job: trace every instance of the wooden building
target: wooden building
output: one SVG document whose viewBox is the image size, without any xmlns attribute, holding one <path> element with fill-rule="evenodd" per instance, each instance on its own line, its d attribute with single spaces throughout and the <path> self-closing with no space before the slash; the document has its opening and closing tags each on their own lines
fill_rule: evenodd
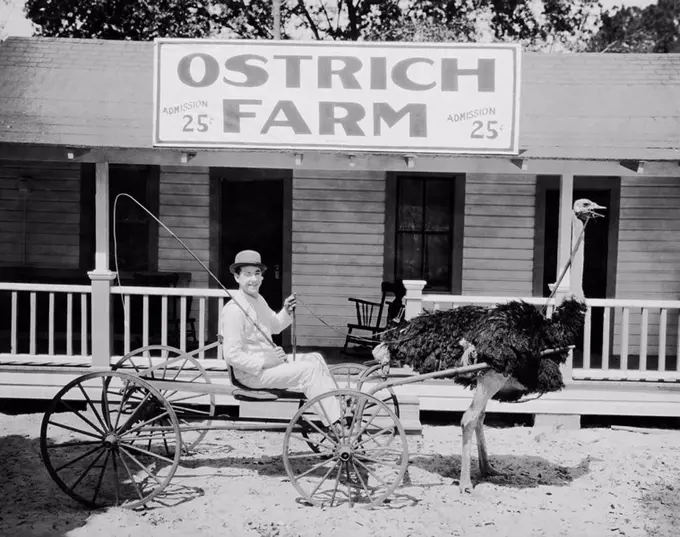
<svg viewBox="0 0 680 537">
<path fill-rule="evenodd" d="M 429 306 L 465 302 L 492 302 L 520 296 L 541 303 L 569 249 L 568 224 L 572 200 L 586 196 L 608 207 L 607 218 L 587 230 L 585 291 L 590 305 L 585 341 L 575 358 L 572 384 L 564 393 L 521 408 L 528 412 L 680 415 L 680 359 L 680 240 L 680 58 L 676 55 L 522 54 L 519 153 L 515 155 L 431 154 L 289 150 L 160 148 L 152 146 L 154 43 L 11 37 L 0 46 L 0 350 L 1 392 L 12 397 L 48 396 L 83 368 L 103 366 L 136 345 L 135 332 L 147 343 L 156 331 L 168 342 L 172 326 L 149 326 L 150 296 L 178 297 L 175 317 L 180 324 L 178 345 L 214 341 L 216 313 L 226 294 L 182 245 L 126 198 L 119 198 L 116 221 L 111 220 L 114 198 L 127 191 L 160 218 L 218 278 L 231 288 L 228 266 L 235 251 L 249 246 L 259 249 L 270 268 L 263 293 L 275 307 L 292 290 L 310 310 L 300 307 L 296 332 L 297 346 L 342 347 L 344 335 L 320 322 L 310 311 L 341 331 L 355 316 L 349 297 L 377 299 L 382 281 L 425 280 L 424 297 L 413 289 L 411 299 Z M 421 408 L 460 409 L 468 396 L 447 386 L 429 384 L 412 388 L 421 398 Z M 128 329 L 112 327 L 123 295 L 137 297 Z M 121 288 L 115 280 L 112 231 L 115 226 Z M 176 302 L 164 300 L 161 309 L 165 317 Z"/>
</svg>

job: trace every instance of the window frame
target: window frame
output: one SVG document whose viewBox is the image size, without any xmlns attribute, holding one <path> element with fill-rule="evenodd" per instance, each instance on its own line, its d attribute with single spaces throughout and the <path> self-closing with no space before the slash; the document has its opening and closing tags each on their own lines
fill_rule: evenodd
<svg viewBox="0 0 680 537">
<path fill-rule="evenodd" d="M 385 281 L 395 281 L 396 273 L 396 261 L 398 202 L 398 182 L 400 178 L 445 178 L 453 181 L 453 199 L 451 219 L 451 227 L 452 249 L 450 253 L 451 271 L 449 286 L 451 290 L 430 290 L 426 284 L 425 290 L 434 294 L 448 294 L 459 295 L 462 291 L 462 280 L 463 250 L 465 221 L 465 174 L 442 173 L 394 172 L 388 172 L 386 176 L 384 257 L 383 273 Z"/>
</svg>

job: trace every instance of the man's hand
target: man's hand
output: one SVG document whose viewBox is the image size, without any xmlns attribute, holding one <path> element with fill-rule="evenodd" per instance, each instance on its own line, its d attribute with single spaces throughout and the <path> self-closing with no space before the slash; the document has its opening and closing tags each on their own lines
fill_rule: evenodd
<svg viewBox="0 0 680 537">
<path fill-rule="evenodd" d="M 285 352 L 282 347 L 278 346 L 276 348 L 270 349 L 266 356 L 265 361 L 264 368 L 267 369 L 280 365 L 287 362 L 287 356 Z"/>
<path fill-rule="evenodd" d="M 295 310 L 297 304 L 296 302 L 296 298 L 295 294 L 293 294 L 284 300 L 284 308 L 289 315 L 293 315 L 292 314 Z"/>
</svg>

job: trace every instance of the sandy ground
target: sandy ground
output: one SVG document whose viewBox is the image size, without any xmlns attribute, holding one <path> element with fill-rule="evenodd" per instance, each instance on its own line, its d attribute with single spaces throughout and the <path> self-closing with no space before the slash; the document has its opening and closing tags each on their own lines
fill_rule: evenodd
<svg viewBox="0 0 680 537">
<path fill-rule="evenodd" d="M 40 414 L 0 415 L 0 536 L 132 536 L 191 536 L 204 535 L 280 537 L 345 536 L 541 536 L 676 536 L 680 525 L 680 432 L 660 430 L 649 434 L 607 429 L 558 430 L 540 431 L 526 427 L 489 428 L 487 434 L 492 463 L 504 474 L 481 483 L 477 479 L 474 494 L 461 496 L 456 485 L 460 464 L 460 432 L 457 426 L 425 426 L 422 440 L 410 442 L 410 483 L 397 490 L 392 501 L 375 509 L 342 507 L 320 508 L 304 504 L 287 478 L 281 458 L 282 433 L 212 431 L 194 457 L 183 459 L 169 496 L 140 511 L 117 508 L 88 512 L 55 486 L 40 459 L 39 444 Z"/>
</svg>

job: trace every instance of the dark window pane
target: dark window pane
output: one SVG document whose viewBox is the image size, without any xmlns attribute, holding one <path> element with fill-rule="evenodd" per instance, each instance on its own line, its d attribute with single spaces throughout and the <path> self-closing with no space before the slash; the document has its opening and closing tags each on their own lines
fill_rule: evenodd
<svg viewBox="0 0 680 537">
<path fill-rule="evenodd" d="M 410 178 L 399 178 L 397 229 L 400 231 L 413 231 L 422 230 L 423 226 L 423 185 L 421 180 Z"/>
<path fill-rule="evenodd" d="M 425 231 L 448 232 L 451 227 L 451 215 L 452 181 L 445 179 L 428 179 L 426 182 L 426 187 L 425 224 Z"/>
<path fill-rule="evenodd" d="M 428 283 L 428 288 L 434 290 L 449 290 L 451 277 L 451 238 L 449 234 L 426 235 L 426 250 L 425 273 L 424 278 Z"/>
<path fill-rule="evenodd" d="M 397 239 L 397 279 L 422 279 L 422 235 L 411 233 L 399 233 Z"/>
</svg>

